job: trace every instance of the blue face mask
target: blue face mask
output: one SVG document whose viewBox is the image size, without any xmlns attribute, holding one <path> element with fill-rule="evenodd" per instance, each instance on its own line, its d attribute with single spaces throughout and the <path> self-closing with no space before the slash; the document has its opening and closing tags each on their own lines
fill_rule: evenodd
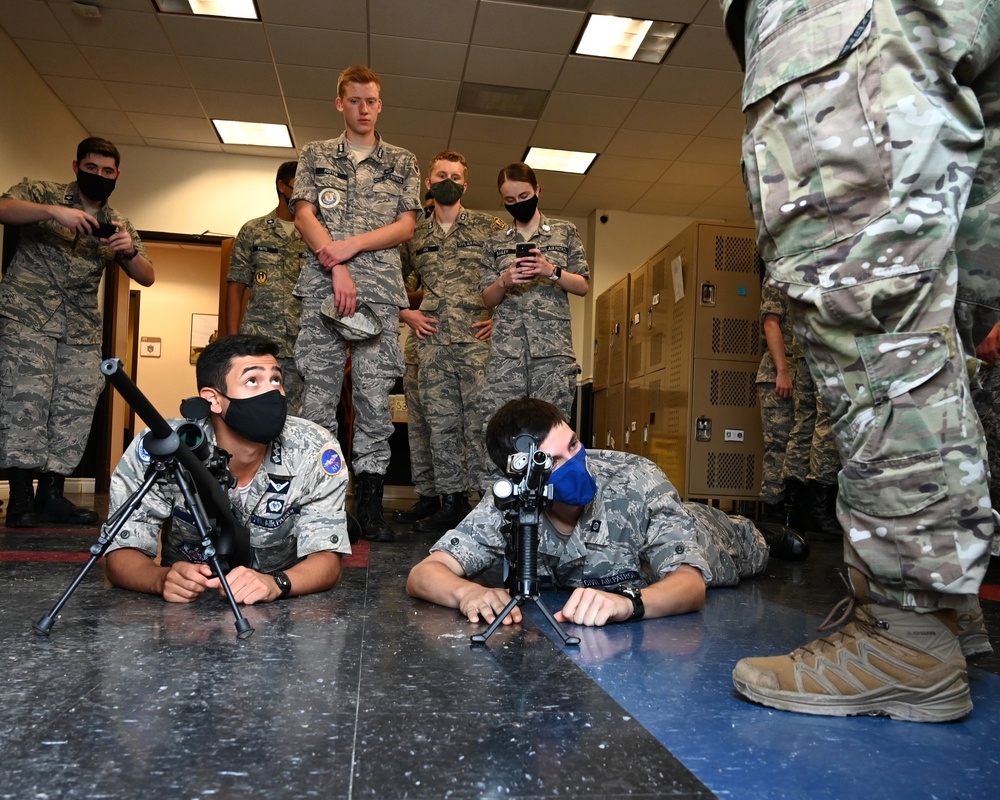
<svg viewBox="0 0 1000 800">
<path fill-rule="evenodd" d="M 577 453 L 557 469 L 552 472 L 548 482 L 553 488 L 553 497 L 555 501 L 575 506 L 585 506 L 593 500 L 596 494 L 597 486 L 595 479 L 591 476 L 586 467 L 586 461 L 585 448 L 581 445 Z"/>
</svg>

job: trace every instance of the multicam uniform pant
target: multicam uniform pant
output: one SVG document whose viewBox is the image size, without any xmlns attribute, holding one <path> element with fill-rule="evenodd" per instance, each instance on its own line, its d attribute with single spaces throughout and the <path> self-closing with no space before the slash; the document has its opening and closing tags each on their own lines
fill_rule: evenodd
<svg viewBox="0 0 1000 800">
<path fill-rule="evenodd" d="M 978 280 L 973 300 L 997 308 L 996 269 L 975 271 L 954 250 L 961 219 L 966 241 L 977 239 L 967 226 L 995 229 L 1000 151 L 1000 5 L 993 0 L 750 0 L 745 19 L 747 73 L 742 100 L 748 123 L 743 150 L 748 189 L 757 224 L 758 245 L 773 284 L 790 296 L 796 331 L 831 416 L 842 464 L 837 515 L 845 530 L 845 559 L 869 577 L 874 595 L 908 608 L 966 607 L 983 579 L 993 530 L 983 434 L 970 397 L 966 355 L 955 315 L 959 287 Z"/>
</svg>

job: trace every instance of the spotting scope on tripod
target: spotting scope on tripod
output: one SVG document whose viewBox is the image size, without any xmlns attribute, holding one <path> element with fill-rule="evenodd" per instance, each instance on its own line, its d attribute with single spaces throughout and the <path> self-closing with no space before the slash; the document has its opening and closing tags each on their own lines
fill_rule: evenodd
<svg viewBox="0 0 1000 800">
<path fill-rule="evenodd" d="M 579 645 L 580 638 L 567 634 L 541 599 L 537 575 L 538 557 L 538 530 L 542 513 L 552 504 L 553 490 L 547 482 L 552 470 L 552 458 L 537 448 L 537 440 L 529 434 L 521 434 L 514 439 L 515 453 L 508 458 L 507 477 L 498 479 L 492 487 L 496 507 L 504 513 L 504 529 L 508 535 L 508 566 L 512 569 L 504 584 L 513 597 L 484 633 L 471 635 L 472 644 L 483 644 L 513 610 L 529 599 L 538 607 L 566 645 Z"/>
<path fill-rule="evenodd" d="M 212 567 L 213 575 L 218 578 L 236 619 L 237 639 L 248 638 L 254 630 L 241 612 L 225 576 L 226 570 L 219 558 L 224 558 L 229 568 L 239 565 L 248 566 L 251 559 L 249 532 L 234 516 L 226 490 L 235 483 L 228 469 L 229 453 L 211 446 L 197 419 L 208 416 L 205 400 L 196 397 L 181 404 L 181 412 L 190 419 L 175 431 L 124 372 L 122 363 L 116 359 L 107 359 L 101 363 L 101 371 L 149 428 L 140 443 L 151 459 L 141 485 L 102 527 L 99 539 L 90 549 L 91 557 L 51 611 L 34 624 L 33 628 L 39 636 L 48 636 L 59 612 L 96 562 L 103 556 L 148 492 L 160 481 L 171 481 L 179 487 L 186 507 L 202 540 L 200 557 Z"/>
</svg>

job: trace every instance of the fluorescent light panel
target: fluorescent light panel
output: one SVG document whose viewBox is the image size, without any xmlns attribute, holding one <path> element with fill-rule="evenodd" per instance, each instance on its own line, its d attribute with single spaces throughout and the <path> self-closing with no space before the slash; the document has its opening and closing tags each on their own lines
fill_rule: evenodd
<svg viewBox="0 0 1000 800">
<path fill-rule="evenodd" d="M 211 16 L 257 20 L 259 17 L 254 0 L 155 0 L 157 6 L 161 12 L 202 16 Z"/>
<path fill-rule="evenodd" d="M 293 146 L 287 126 L 282 124 L 274 124 L 212 119 L 213 124 L 220 139 L 224 144 L 261 146 L 289 148 Z"/>
<path fill-rule="evenodd" d="M 532 169 L 563 172 L 578 174 L 586 174 L 596 157 L 598 153 L 530 147 L 524 160 Z"/>
<path fill-rule="evenodd" d="M 592 14 L 588 18 L 583 34 L 574 52 L 578 54 L 651 63 L 661 63 L 685 25 L 677 23 Z"/>
</svg>

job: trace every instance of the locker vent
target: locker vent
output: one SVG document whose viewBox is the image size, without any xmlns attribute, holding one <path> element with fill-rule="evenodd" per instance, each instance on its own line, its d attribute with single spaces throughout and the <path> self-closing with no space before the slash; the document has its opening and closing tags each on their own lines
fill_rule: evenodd
<svg viewBox="0 0 1000 800">
<path fill-rule="evenodd" d="M 736 491 L 754 491 L 757 484 L 755 483 L 756 456 L 752 454 L 709 452 L 707 456 L 705 481 L 707 486 L 713 489 Z"/>
<path fill-rule="evenodd" d="M 715 242 L 715 269 L 720 272 L 732 272 L 752 274 L 759 274 L 757 251 L 753 239 L 741 236 L 717 236 Z"/>
<path fill-rule="evenodd" d="M 712 406 L 727 406 L 757 408 L 756 372 L 729 370 L 712 370 L 710 384 L 710 401 Z"/>
<path fill-rule="evenodd" d="M 755 356 L 760 354 L 760 323 L 758 319 L 718 318 L 712 319 L 712 353 L 724 355 L 744 355 Z"/>
</svg>

